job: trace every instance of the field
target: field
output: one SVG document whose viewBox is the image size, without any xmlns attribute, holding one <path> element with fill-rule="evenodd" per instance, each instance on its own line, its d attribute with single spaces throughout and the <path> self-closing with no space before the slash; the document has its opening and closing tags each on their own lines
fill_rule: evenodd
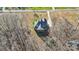
<svg viewBox="0 0 79 59">
<path fill-rule="evenodd" d="M 79 13 L 78 13 L 79 11 L 73 10 L 69 10 L 65 11 L 50 11 L 50 15 L 52 22 L 52 27 L 50 28 L 50 32 L 48 36 L 46 37 L 39 37 L 34 30 L 33 25 L 33 23 L 35 20 L 36 19 L 44 17 L 44 18 L 48 19 L 47 12 L 43 12 L 39 11 L 40 12 L 21 12 L 17 13 L 13 12 L 9 13 L 10 12 L 6 13 L 0 13 L 0 51 L 73 51 L 71 50 L 75 51 L 79 50 Z"/>
</svg>

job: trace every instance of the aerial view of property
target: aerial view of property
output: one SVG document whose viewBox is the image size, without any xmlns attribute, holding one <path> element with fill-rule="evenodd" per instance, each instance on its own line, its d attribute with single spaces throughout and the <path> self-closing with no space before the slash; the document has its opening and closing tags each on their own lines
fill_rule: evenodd
<svg viewBox="0 0 79 59">
<path fill-rule="evenodd" d="M 69 7 L 0 7 L 0 51 L 78 51 L 79 49 L 79 8 Z"/>
</svg>

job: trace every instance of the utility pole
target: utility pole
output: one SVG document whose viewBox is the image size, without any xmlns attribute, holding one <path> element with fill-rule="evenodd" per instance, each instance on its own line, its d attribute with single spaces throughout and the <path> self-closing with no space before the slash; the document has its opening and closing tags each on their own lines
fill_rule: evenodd
<svg viewBox="0 0 79 59">
<path fill-rule="evenodd" d="M 4 8 L 3 6 L 2 11 L 5 12 L 5 7 Z"/>
<path fill-rule="evenodd" d="M 47 11 L 48 18 L 47 22 L 48 22 L 49 27 L 52 27 L 52 23 L 50 15 L 50 13 L 51 12 Z"/>
<path fill-rule="evenodd" d="M 55 10 L 55 7 L 52 7 L 52 10 Z"/>
<path fill-rule="evenodd" d="M 47 22 L 48 20 L 49 27 L 52 27 L 52 21 L 50 15 L 50 11 L 47 11 L 48 18 Z M 52 7 L 52 10 L 55 10 L 55 7 Z"/>
</svg>

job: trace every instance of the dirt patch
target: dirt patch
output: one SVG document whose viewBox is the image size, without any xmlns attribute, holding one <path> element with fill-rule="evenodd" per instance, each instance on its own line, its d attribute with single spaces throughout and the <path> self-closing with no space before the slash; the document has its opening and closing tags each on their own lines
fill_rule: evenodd
<svg viewBox="0 0 79 59">
<path fill-rule="evenodd" d="M 63 51 L 78 50 L 79 50 L 79 49 L 75 48 L 70 49 L 72 48 L 68 46 L 69 45 L 65 43 L 69 40 L 76 39 L 78 40 L 79 38 L 79 29 L 78 22 L 79 16 L 78 11 L 55 11 L 57 12 L 53 11 L 55 12 L 50 12 L 50 16 L 52 21 L 52 27 L 49 29 L 51 30 L 49 35 L 46 37 L 39 37 L 34 30 L 33 25 L 33 21 L 37 18 L 39 18 L 46 17 L 44 18 L 48 19 L 47 12 L 33 12 L 17 13 L 0 13 L 0 48 L 1 52 L 2 50 L 9 51 L 7 50 L 12 51 L 52 51 L 50 50 L 55 51 L 60 51 L 58 50 Z"/>
</svg>

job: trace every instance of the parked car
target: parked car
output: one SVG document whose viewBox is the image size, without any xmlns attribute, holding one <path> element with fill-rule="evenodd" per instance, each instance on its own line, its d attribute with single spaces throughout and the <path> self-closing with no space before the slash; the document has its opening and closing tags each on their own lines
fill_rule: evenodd
<svg viewBox="0 0 79 59">
<path fill-rule="evenodd" d="M 35 25 L 34 29 L 39 36 L 47 36 L 49 33 L 49 26 L 46 19 L 45 18 L 41 18 L 43 19 L 38 20 L 36 25 Z"/>
</svg>

